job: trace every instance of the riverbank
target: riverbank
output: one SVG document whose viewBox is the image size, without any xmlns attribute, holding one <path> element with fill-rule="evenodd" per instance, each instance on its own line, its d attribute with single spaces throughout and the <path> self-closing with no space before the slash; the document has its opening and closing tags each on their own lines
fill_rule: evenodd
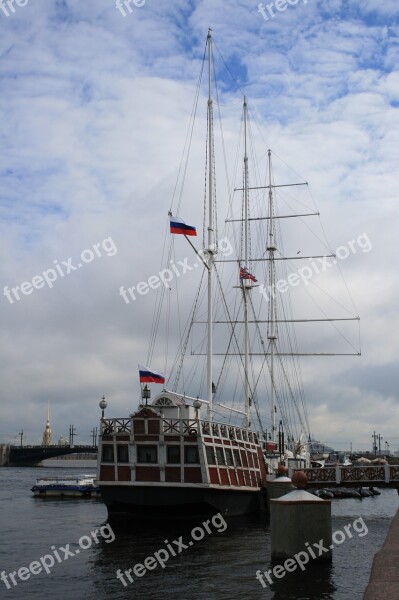
<svg viewBox="0 0 399 600">
<path fill-rule="evenodd" d="M 376 553 L 373 562 L 369 583 L 365 591 L 364 600 L 380 600 L 382 597 L 385 600 L 397 600 L 399 597 L 399 571 L 398 567 L 399 557 L 399 508 L 389 529 L 385 542 L 380 551 Z"/>
</svg>

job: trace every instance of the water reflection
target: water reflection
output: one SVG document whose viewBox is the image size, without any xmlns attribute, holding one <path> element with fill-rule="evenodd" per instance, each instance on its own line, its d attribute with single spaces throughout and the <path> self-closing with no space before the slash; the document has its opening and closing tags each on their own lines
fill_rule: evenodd
<svg viewBox="0 0 399 600">
<path fill-rule="evenodd" d="M 116 578 L 117 569 L 126 570 L 143 561 L 164 546 L 165 540 L 189 539 L 192 528 L 201 526 L 201 519 L 186 523 L 147 524 L 141 523 L 129 529 L 125 525 L 115 526 L 116 540 L 108 544 L 101 538 L 88 549 L 55 566 L 50 575 L 39 573 L 9 590 L 1 583 L 0 592 L 2 600 L 51 600 L 56 597 L 65 600 L 132 600 L 157 600 L 170 597 L 174 600 L 244 600 L 295 600 L 362 600 L 374 554 L 381 546 L 399 503 L 395 490 L 382 490 L 381 496 L 358 500 L 350 499 L 333 502 L 333 530 L 344 530 L 345 526 L 361 516 L 368 527 L 368 534 L 361 538 L 355 535 L 334 549 L 332 565 L 308 567 L 304 573 L 291 573 L 264 589 L 256 578 L 257 569 L 263 572 L 270 569 L 270 530 L 268 522 L 255 519 L 235 519 L 228 522 L 228 528 L 222 533 L 213 532 L 168 560 L 164 569 L 159 566 L 137 578 L 126 587 Z M 2 541 L 0 549 L 1 570 L 12 572 L 51 552 L 52 544 L 58 549 L 70 542 L 72 551 L 76 549 L 79 538 L 103 526 L 107 521 L 107 512 L 104 504 L 92 501 L 40 502 L 33 498 L 30 490 L 36 476 L 49 476 L 55 474 L 55 469 L 9 469 L 0 470 L 0 518 L 2 522 Z"/>
<path fill-rule="evenodd" d="M 230 521 L 225 531 L 208 523 L 211 533 L 207 533 L 204 524 L 199 520 L 158 524 L 132 524 L 127 528 L 121 524 L 115 526 L 116 540 L 112 544 L 99 546 L 97 558 L 93 567 L 97 580 L 96 587 L 100 598 L 108 596 L 115 598 L 142 597 L 148 600 L 171 596 L 180 600 L 201 600 L 205 597 L 214 599 L 219 598 L 240 599 L 247 597 L 254 600 L 272 598 L 270 590 L 266 594 L 255 578 L 254 556 L 261 559 L 260 565 L 264 566 L 265 547 L 269 547 L 268 538 L 269 534 L 268 523 L 257 518 L 243 518 Z M 148 559 L 157 555 L 161 550 L 165 550 L 170 554 L 163 567 L 158 561 L 155 568 L 148 569 L 139 577 L 134 574 L 135 565 L 138 575 L 144 571 L 136 565 L 153 565 Z M 202 539 L 194 540 L 191 532 L 200 537 L 199 528 L 206 532 Z M 124 576 L 125 586 L 117 577 L 118 568 Z M 133 584 L 124 574 L 129 568 Z M 169 551 L 172 547 L 175 556 Z"/>
<path fill-rule="evenodd" d="M 333 581 L 334 567 L 332 563 L 328 562 L 307 564 L 305 571 L 298 570 L 292 573 L 288 573 L 281 579 L 274 580 L 271 589 L 274 593 L 273 600 L 315 600 L 330 599 L 334 597 L 334 593 L 337 589 Z"/>
</svg>

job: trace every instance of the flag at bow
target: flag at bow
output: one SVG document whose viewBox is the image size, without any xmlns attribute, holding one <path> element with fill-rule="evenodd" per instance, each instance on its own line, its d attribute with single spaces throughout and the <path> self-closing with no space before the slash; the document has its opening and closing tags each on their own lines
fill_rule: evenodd
<svg viewBox="0 0 399 600">
<path fill-rule="evenodd" d="M 250 280 L 254 282 L 257 282 L 257 280 L 253 274 L 249 273 L 247 269 L 243 267 L 241 267 L 240 270 L 240 280 Z"/>
<path fill-rule="evenodd" d="M 180 234 L 188 236 L 197 236 L 196 228 L 192 226 L 186 224 L 183 220 L 176 216 L 170 216 L 170 232 L 173 234 Z"/>
<path fill-rule="evenodd" d="M 162 375 L 152 370 L 151 370 L 147 367 L 140 365 L 139 366 L 139 371 L 140 383 L 146 383 L 151 382 L 160 384 L 164 384 L 165 382 L 165 377 Z"/>
</svg>

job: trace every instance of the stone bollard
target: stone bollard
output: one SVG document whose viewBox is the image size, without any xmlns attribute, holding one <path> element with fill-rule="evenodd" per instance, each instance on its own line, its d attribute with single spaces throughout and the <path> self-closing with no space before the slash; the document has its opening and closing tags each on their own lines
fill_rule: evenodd
<svg viewBox="0 0 399 600">
<path fill-rule="evenodd" d="M 287 475 L 288 469 L 285 467 L 280 465 L 278 469 L 277 475 L 275 479 L 267 481 L 267 510 L 270 514 L 270 501 L 281 497 L 285 495 L 289 492 L 295 488 L 291 480 Z"/>
<path fill-rule="evenodd" d="M 294 473 L 292 477 L 292 483 L 298 488 L 279 498 L 270 500 L 271 542 L 271 550 L 272 560 L 295 558 L 299 555 L 303 564 L 317 560 L 332 561 L 332 551 L 331 501 L 321 499 L 303 490 L 308 480 L 304 472 L 299 471 Z M 319 547 L 322 541 L 323 550 Z"/>
</svg>

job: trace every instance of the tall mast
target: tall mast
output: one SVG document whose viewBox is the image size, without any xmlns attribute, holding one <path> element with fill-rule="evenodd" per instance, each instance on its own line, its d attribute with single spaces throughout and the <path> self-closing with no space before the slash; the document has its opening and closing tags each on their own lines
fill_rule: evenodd
<svg viewBox="0 0 399 600">
<path fill-rule="evenodd" d="M 243 279 L 242 283 L 244 306 L 244 397 L 245 401 L 244 408 L 245 414 L 244 423 L 244 427 L 249 427 L 249 340 L 248 317 L 248 295 L 250 288 L 246 282 L 249 280 Z M 247 102 L 245 96 L 243 109 L 244 113 L 244 254 L 245 268 L 249 269 L 249 253 L 248 249 L 249 243 L 249 223 L 248 218 L 249 214 L 248 197 L 248 167 L 247 144 Z"/>
<path fill-rule="evenodd" d="M 207 37 L 208 51 L 208 168 L 209 202 L 208 241 L 208 247 L 207 251 L 208 259 L 208 337 L 207 360 L 207 375 L 208 415 L 208 420 L 212 420 L 212 413 L 213 391 L 212 378 L 213 338 L 213 276 L 215 247 L 214 242 L 213 217 L 213 104 L 211 94 L 211 77 L 212 55 L 212 42 L 211 31 L 209 28 Z"/>
<path fill-rule="evenodd" d="M 276 348 L 277 333 L 276 328 L 276 310 L 274 293 L 275 291 L 274 285 L 275 281 L 275 268 L 274 255 L 276 248 L 274 239 L 273 200 L 272 171 L 271 173 L 271 151 L 269 148 L 268 153 L 269 189 L 269 232 L 267 249 L 269 261 L 269 280 L 270 300 L 270 312 L 268 338 L 270 342 L 270 369 L 271 399 L 272 433 L 272 441 L 275 442 L 276 432 L 276 419 L 275 396 L 274 365 L 274 356 Z"/>
</svg>

